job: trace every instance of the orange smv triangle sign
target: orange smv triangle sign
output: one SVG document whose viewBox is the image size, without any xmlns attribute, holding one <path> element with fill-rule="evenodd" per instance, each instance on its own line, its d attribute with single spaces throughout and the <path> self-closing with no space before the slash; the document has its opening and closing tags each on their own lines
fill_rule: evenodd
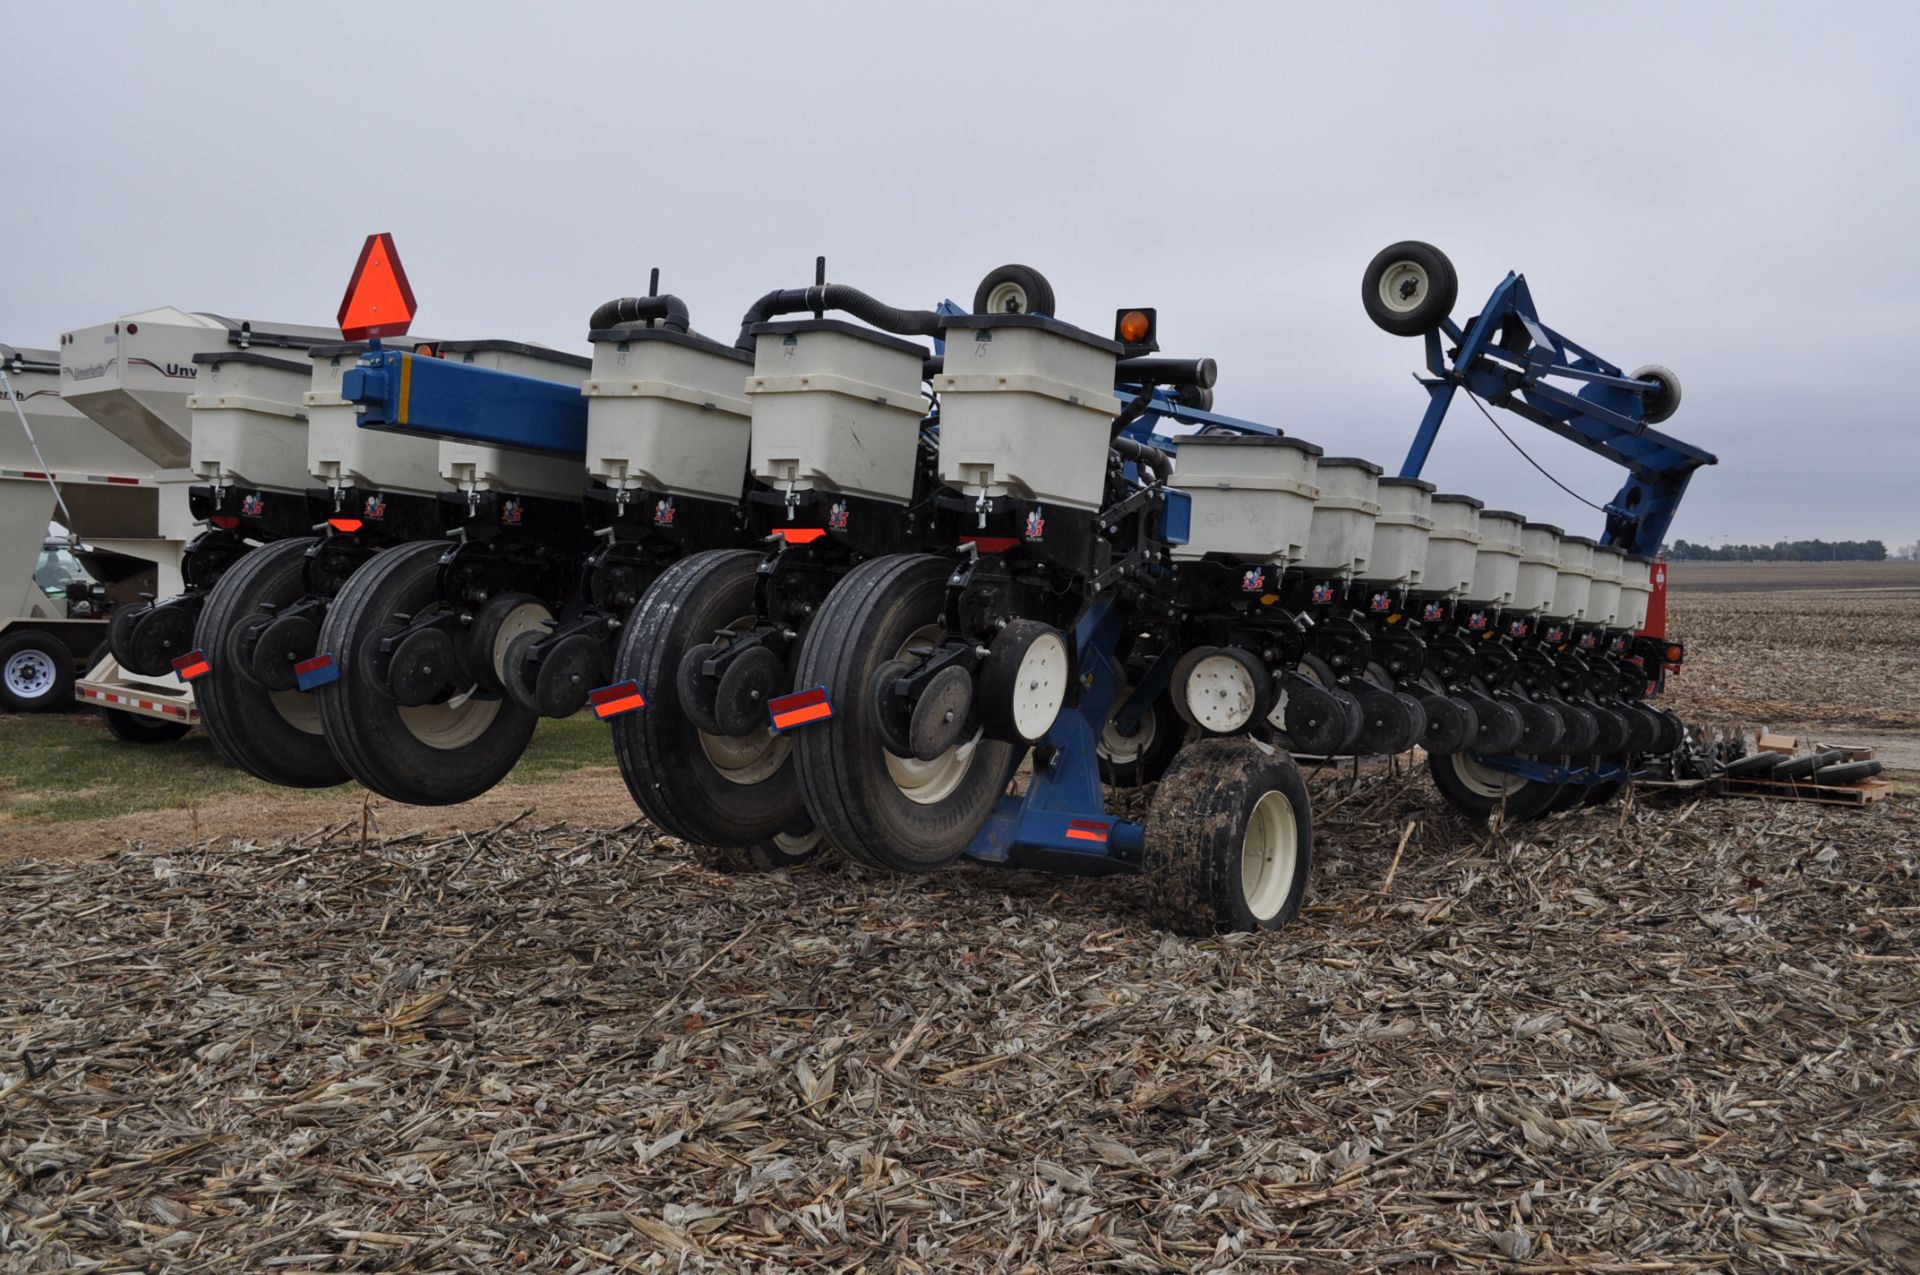
<svg viewBox="0 0 1920 1275">
<path fill-rule="evenodd" d="M 338 313 L 338 322 L 344 338 L 354 340 L 400 335 L 407 332 L 415 312 L 415 300 L 390 233 L 370 234 L 363 247 Z"/>
</svg>

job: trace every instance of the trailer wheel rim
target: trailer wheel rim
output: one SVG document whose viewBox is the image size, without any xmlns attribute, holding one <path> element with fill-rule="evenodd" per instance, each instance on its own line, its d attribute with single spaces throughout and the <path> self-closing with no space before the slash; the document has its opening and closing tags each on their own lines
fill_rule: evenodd
<svg viewBox="0 0 1920 1275">
<path fill-rule="evenodd" d="M 7 691 L 24 701 L 44 697 L 55 683 L 57 672 L 52 659 L 45 652 L 35 649 L 26 649 L 17 652 L 7 660 L 4 670 L 4 679 Z"/>
<path fill-rule="evenodd" d="M 1025 314 L 1030 312 L 1028 294 L 1025 288 L 1016 281 L 1007 280 L 999 283 L 989 292 L 986 312 L 990 314 Z"/>
<path fill-rule="evenodd" d="M 797 857 L 813 850 L 821 843 L 824 833 L 818 826 L 809 828 L 805 833 L 797 834 L 782 831 L 774 836 L 774 845 L 786 856 Z"/>
<path fill-rule="evenodd" d="M 1386 309 L 1399 314 L 1411 313 L 1424 303 L 1431 290 L 1431 283 L 1427 270 L 1412 259 L 1393 262 L 1382 274 L 1377 289 L 1381 303 Z"/>
<path fill-rule="evenodd" d="M 1257 801 L 1247 820 L 1241 855 L 1241 884 L 1243 899 L 1255 919 L 1264 923 L 1279 915 L 1291 897 L 1297 872 L 1298 824 L 1291 801 L 1281 791 L 1267 791 Z"/>
<path fill-rule="evenodd" d="M 721 778 L 740 786 L 751 786 L 762 782 L 776 774 L 787 762 L 791 749 L 791 738 L 773 732 L 769 722 L 744 735 L 731 736 L 695 731 L 702 750 Z M 730 621 L 724 629 L 734 632 L 750 631 L 758 621 L 756 616 L 743 616 Z M 727 643 L 717 642 L 723 649 Z"/>
<path fill-rule="evenodd" d="M 1452 754 L 1450 759 L 1457 777 L 1469 790 L 1482 797 L 1497 801 L 1510 796 L 1523 788 L 1529 781 L 1522 777 L 1481 764 L 1474 755 L 1463 751 Z"/>
<path fill-rule="evenodd" d="M 1238 659 L 1221 654 L 1209 656 L 1198 661 L 1189 673 L 1184 691 L 1188 708 L 1194 720 L 1206 729 L 1217 734 L 1233 733 L 1246 725 L 1257 710 L 1258 690 L 1250 670 Z"/>
<path fill-rule="evenodd" d="M 474 694 L 476 687 L 470 688 L 444 702 L 397 708 L 401 721 L 416 740 L 430 747 L 444 751 L 456 750 L 474 744 L 485 734 L 497 715 L 502 701 L 497 699 L 477 699 Z"/>
<path fill-rule="evenodd" d="M 965 740 L 929 761 L 899 756 L 883 748 L 879 749 L 893 783 L 907 799 L 921 805 L 937 805 L 958 789 L 970 770 L 982 733 L 977 729 Z M 915 665 L 925 661 L 942 633 L 938 625 L 928 625 L 908 636 L 894 657 Z"/>
<path fill-rule="evenodd" d="M 287 724 L 306 734 L 320 736 L 324 733 L 317 699 L 313 694 L 296 690 L 269 692 L 268 698 L 276 712 Z"/>
</svg>

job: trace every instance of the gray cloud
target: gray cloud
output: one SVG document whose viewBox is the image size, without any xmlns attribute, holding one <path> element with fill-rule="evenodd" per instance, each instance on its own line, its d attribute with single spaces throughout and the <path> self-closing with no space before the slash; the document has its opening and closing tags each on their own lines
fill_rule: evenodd
<svg viewBox="0 0 1920 1275">
<path fill-rule="evenodd" d="M 422 332 L 518 336 L 578 348 L 593 304 L 640 287 L 655 263 L 706 328 L 725 331 L 754 295 L 809 280 L 813 253 L 828 253 L 833 277 L 909 303 L 964 296 L 991 265 L 1025 260 L 1051 275 L 1066 318 L 1103 328 L 1116 304 L 1157 303 L 1169 349 L 1219 358 L 1221 409 L 1270 421 L 1334 449 L 1397 464 L 1420 413 L 1419 346 L 1373 330 L 1357 302 L 1360 268 L 1386 242 L 1419 236 L 1449 251 L 1462 273 L 1462 318 L 1510 267 L 1526 272 L 1548 322 L 1626 366 L 1661 361 L 1683 376 L 1687 404 L 1668 428 L 1722 456 L 1698 478 L 1674 534 L 1703 537 L 1920 536 L 1912 489 L 1920 464 L 1910 373 L 1920 332 L 1916 103 L 1910 61 L 1920 23 L 1910 5 L 1344 7 L 1063 5 L 389 6 L 378 10 L 76 4 L 11 9 L 0 104 L 10 125 L 0 341 L 48 346 L 61 330 L 160 303 L 291 322 L 330 318 L 362 235 L 393 230 L 422 303 Z M 1444 486 L 1591 531 L 1599 518 L 1546 484 L 1462 401 L 1428 470 Z M 1603 499 L 1619 481 L 1613 468 L 1523 424 L 1517 437 L 1575 490 Z"/>
</svg>

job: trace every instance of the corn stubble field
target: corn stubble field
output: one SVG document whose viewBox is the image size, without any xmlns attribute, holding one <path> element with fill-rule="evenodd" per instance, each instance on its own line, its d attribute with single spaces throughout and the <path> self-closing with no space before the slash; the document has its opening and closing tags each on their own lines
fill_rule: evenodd
<svg viewBox="0 0 1920 1275">
<path fill-rule="evenodd" d="M 1306 913 L 1281 935 L 1191 941 L 1143 925 L 1140 885 L 959 869 L 912 880 L 831 864 L 776 877 L 721 877 L 642 825 L 577 827 L 525 787 L 527 813 L 485 825 L 361 838 L 358 796 L 298 808 L 313 830 L 281 840 L 124 845 L 0 866 L 7 995 L 0 1003 L 0 1268 L 33 1271 L 1411 1269 L 1612 1271 L 1920 1269 L 1920 825 L 1907 794 L 1862 810 L 1730 800 L 1642 800 L 1508 828 L 1471 828 L 1442 808 L 1420 772 L 1316 776 L 1320 860 Z M 1920 576 L 1894 567 L 1865 583 L 1809 568 L 1733 581 L 1676 567 L 1675 624 L 1695 652 L 1676 699 L 1688 716 L 1731 724 L 1865 724 L 1895 736 L 1920 724 L 1915 677 Z"/>
</svg>

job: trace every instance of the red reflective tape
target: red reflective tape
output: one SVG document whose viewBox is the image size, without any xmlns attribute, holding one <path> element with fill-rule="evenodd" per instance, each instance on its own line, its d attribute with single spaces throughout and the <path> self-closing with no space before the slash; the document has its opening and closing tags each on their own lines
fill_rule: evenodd
<svg viewBox="0 0 1920 1275">
<path fill-rule="evenodd" d="M 110 484 L 138 485 L 140 481 L 138 478 L 128 477 L 108 476 L 105 481 Z"/>
<path fill-rule="evenodd" d="M 775 698 L 768 703 L 770 718 L 775 731 L 784 731 L 815 721 L 832 718 L 834 711 L 824 686 Z"/>
<path fill-rule="evenodd" d="M 815 721 L 829 718 L 834 714 L 830 705 L 822 703 L 806 708 L 773 714 L 772 724 L 776 730 L 785 731 Z"/>
<path fill-rule="evenodd" d="M 1110 824 L 1084 820 L 1071 820 L 1065 834 L 1067 839 L 1101 842 L 1108 841 Z"/>
<path fill-rule="evenodd" d="M 209 520 L 213 525 L 222 529 L 231 530 L 237 528 L 240 524 L 240 519 L 233 515 L 212 515 Z"/>
<path fill-rule="evenodd" d="M 357 532 L 362 528 L 363 520 L 356 518 L 346 518 L 336 517 L 328 519 L 329 525 L 336 531 L 349 534 Z"/>
<path fill-rule="evenodd" d="M 597 717 L 603 720 L 642 708 L 647 701 L 637 692 L 622 698 L 601 703 L 594 706 Z"/>
<path fill-rule="evenodd" d="M 962 545 L 972 544 L 983 554 L 1000 554 L 1010 550 L 1020 543 L 1019 539 L 1014 537 L 999 537 L 965 536 L 960 540 Z"/>
<path fill-rule="evenodd" d="M 826 535 L 826 528 L 782 528 L 776 530 L 773 534 L 782 538 L 791 544 L 809 544 Z"/>
<path fill-rule="evenodd" d="M 172 660 L 172 668 L 178 678 L 183 682 L 191 680 L 210 672 L 210 664 L 202 651 L 196 650 Z"/>
<path fill-rule="evenodd" d="M 334 660 L 331 654 L 322 654 L 296 663 L 294 669 L 296 675 L 315 671 L 330 666 Z"/>
</svg>

